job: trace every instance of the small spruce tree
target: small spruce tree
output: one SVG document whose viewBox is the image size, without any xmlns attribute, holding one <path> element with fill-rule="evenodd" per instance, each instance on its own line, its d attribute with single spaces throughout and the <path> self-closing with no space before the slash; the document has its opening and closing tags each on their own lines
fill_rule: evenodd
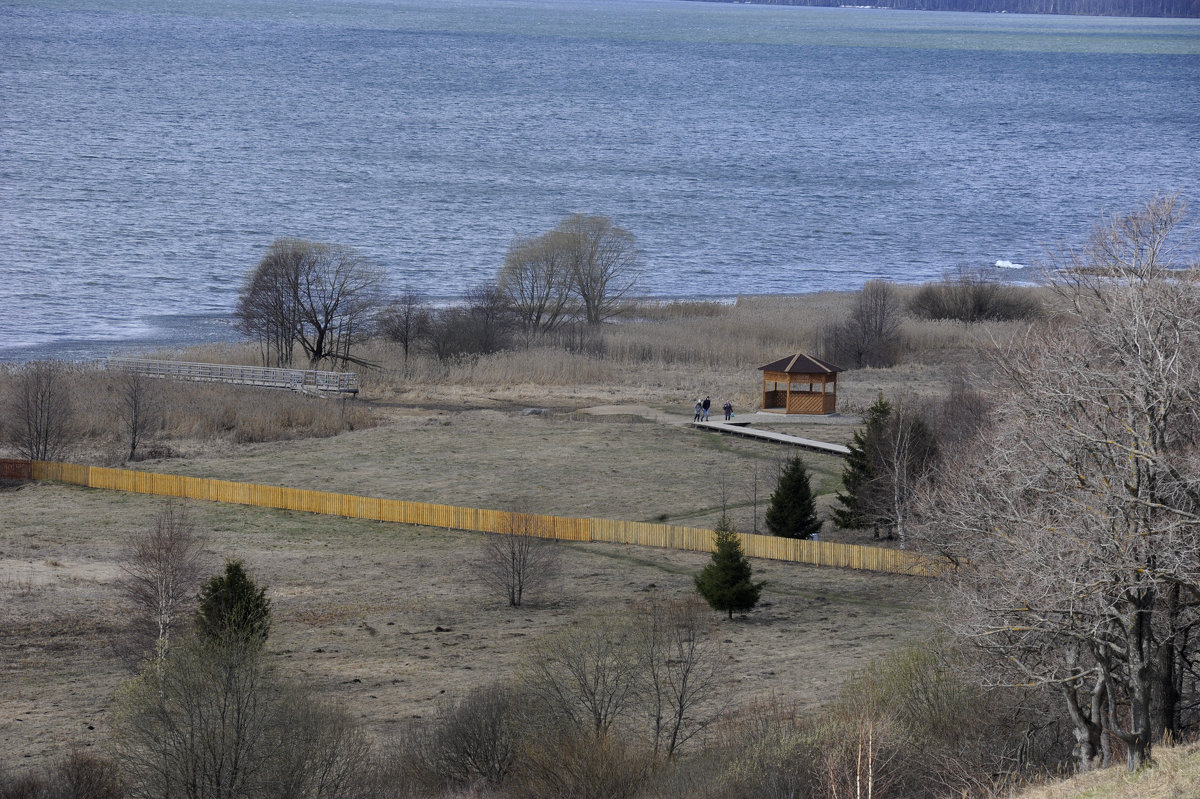
<svg viewBox="0 0 1200 799">
<path fill-rule="evenodd" d="M 831 517 L 836 526 L 843 528 L 861 528 L 867 523 L 864 505 L 867 499 L 864 495 L 877 474 L 879 456 L 878 449 L 892 412 L 891 404 L 880 395 L 868 410 L 863 429 L 855 431 L 846 460 L 842 475 L 843 491 L 836 494 L 836 500 L 842 506 L 833 510 Z"/>
<path fill-rule="evenodd" d="M 789 459 L 785 464 L 765 515 L 765 523 L 769 531 L 776 536 L 800 539 L 810 539 L 821 530 L 822 521 L 817 514 L 809 475 L 802 459 L 796 456 Z"/>
<path fill-rule="evenodd" d="M 224 574 L 212 577 L 200 592 L 196 624 L 197 631 L 204 638 L 217 642 L 234 639 L 260 647 L 267 640 L 270 627 L 270 602 L 265 593 L 266 589 L 258 587 L 246 573 L 242 561 L 231 560 L 226 563 Z"/>
<path fill-rule="evenodd" d="M 724 516 L 716 528 L 716 546 L 711 560 L 694 579 L 697 591 L 714 610 L 727 612 L 731 620 L 735 611 L 743 611 L 751 609 L 756 605 L 765 582 L 752 583 L 752 568 L 742 551 L 740 539 Z"/>
</svg>

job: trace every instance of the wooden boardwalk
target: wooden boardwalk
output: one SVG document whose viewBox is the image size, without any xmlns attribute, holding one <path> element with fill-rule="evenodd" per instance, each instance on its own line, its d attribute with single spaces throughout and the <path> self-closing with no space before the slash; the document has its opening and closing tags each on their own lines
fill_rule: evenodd
<svg viewBox="0 0 1200 799">
<path fill-rule="evenodd" d="M 107 360 L 109 368 L 134 372 L 151 376 L 201 382 L 216 382 L 290 390 L 316 394 L 331 393 L 344 393 L 357 394 L 359 390 L 358 374 L 351 372 L 332 372 L 278 368 L 113 357 Z"/>
<path fill-rule="evenodd" d="M 719 421 L 709 421 L 705 422 L 691 422 L 692 426 L 696 428 L 736 435 L 800 447 L 811 450 L 847 456 L 850 452 L 849 448 L 843 445 L 813 440 L 770 431 L 753 429 L 747 422 L 738 424 Z"/>
</svg>

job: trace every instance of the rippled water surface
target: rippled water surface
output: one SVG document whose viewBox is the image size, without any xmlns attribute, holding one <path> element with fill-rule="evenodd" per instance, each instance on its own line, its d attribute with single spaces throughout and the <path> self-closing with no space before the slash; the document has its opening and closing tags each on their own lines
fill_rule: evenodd
<svg viewBox="0 0 1200 799">
<path fill-rule="evenodd" d="M 19 2 L 0 5 L 0 358 L 79 351 L 129 340 L 181 341 L 221 335 L 241 279 L 277 235 L 349 244 L 388 270 L 392 288 L 410 287 L 443 299 L 494 273 L 512 236 L 542 232 L 572 212 L 604 213 L 635 234 L 644 254 L 646 295 L 709 296 L 851 288 L 876 275 L 904 281 L 926 280 L 960 264 L 1033 263 L 1051 247 L 1080 239 L 1102 214 L 1127 210 L 1157 192 L 1181 190 L 1195 200 L 1200 182 L 1200 22 L 928 13 L 628 0 L 446 0 L 179 2 L 132 0 L 92 3 Z"/>
</svg>

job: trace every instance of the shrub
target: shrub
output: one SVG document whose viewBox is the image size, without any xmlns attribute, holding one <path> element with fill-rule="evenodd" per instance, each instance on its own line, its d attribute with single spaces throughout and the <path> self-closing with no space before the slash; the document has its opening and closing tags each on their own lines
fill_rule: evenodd
<svg viewBox="0 0 1200 799">
<path fill-rule="evenodd" d="M 522 712 L 529 698 L 509 684 L 497 683 L 477 688 L 459 702 L 445 708 L 437 721 L 428 727 L 409 731 L 400 754 L 401 770 L 410 781 L 430 793 L 482 785 L 493 789 L 502 785 L 510 776 L 525 745 L 526 734 Z"/>
<path fill-rule="evenodd" d="M 963 269 L 939 282 L 922 284 L 909 302 L 909 310 L 916 317 L 931 320 L 952 320 L 970 324 L 988 320 L 1003 321 L 1034 319 L 1041 315 L 1041 304 L 1029 288 L 1004 284 L 988 279 L 979 273 Z"/>
<path fill-rule="evenodd" d="M 867 282 L 853 298 L 848 314 L 841 323 L 826 325 L 821 334 L 820 349 L 824 359 L 851 368 L 874 367 L 878 368 L 894 366 L 902 345 L 901 326 L 901 304 L 894 285 L 886 281 L 873 280 Z"/>
<path fill-rule="evenodd" d="M 270 628 L 270 602 L 265 595 L 265 588 L 258 587 L 246 573 L 242 561 L 232 560 L 227 562 L 224 574 L 212 577 L 200 593 L 196 624 L 197 630 L 202 637 L 218 642 L 232 638 L 236 640 L 261 646 L 268 637 Z"/>
<path fill-rule="evenodd" d="M 73 751 L 57 765 L 46 770 L 44 776 L 33 774 L 7 779 L 0 773 L 0 799 L 122 799 L 128 795 L 117 763 L 111 760 L 78 751 Z"/>
<path fill-rule="evenodd" d="M 565 796 L 574 799 L 632 799 L 640 794 L 650 775 L 653 763 L 649 754 L 640 746 L 617 735 L 598 734 L 578 728 L 546 730 L 544 735 L 527 747 L 516 776 L 515 795 L 537 799 L 558 799 Z"/>
</svg>

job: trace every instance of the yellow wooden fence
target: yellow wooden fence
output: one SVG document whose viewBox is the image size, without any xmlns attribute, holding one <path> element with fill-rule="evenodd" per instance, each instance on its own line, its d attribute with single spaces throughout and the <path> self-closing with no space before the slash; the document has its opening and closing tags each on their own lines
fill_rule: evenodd
<svg viewBox="0 0 1200 799">
<path fill-rule="evenodd" d="M 223 502 L 347 517 L 480 532 L 508 532 L 572 541 L 617 543 L 695 551 L 713 551 L 715 534 L 711 530 L 673 525 L 603 519 L 550 516 L 377 498 L 185 476 L 52 462 L 33 461 L 32 479 L 130 492 Z M 809 564 L 920 576 L 935 576 L 941 565 L 917 553 L 900 550 L 741 533 L 740 538 L 746 556 Z"/>
</svg>

